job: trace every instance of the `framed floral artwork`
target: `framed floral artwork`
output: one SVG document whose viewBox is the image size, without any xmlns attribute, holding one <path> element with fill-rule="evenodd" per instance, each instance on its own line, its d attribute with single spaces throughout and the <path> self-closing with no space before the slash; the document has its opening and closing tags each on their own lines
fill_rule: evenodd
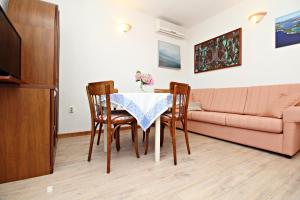
<svg viewBox="0 0 300 200">
<path fill-rule="evenodd" d="M 201 43 L 194 46 L 194 73 L 200 73 L 215 70 L 233 67 L 236 66 L 240 66 L 242 63 L 242 28 L 237 29 L 219 36 Z"/>
</svg>

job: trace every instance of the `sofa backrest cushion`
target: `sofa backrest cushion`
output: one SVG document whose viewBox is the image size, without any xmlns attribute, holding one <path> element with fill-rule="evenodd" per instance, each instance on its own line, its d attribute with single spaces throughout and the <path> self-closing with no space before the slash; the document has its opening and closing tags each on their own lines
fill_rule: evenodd
<svg viewBox="0 0 300 200">
<path fill-rule="evenodd" d="M 249 87 L 248 89 L 248 93 L 245 107 L 244 112 L 244 114 L 253 115 L 264 116 L 266 108 L 275 101 L 283 95 L 300 94 L 300 84 L 284 84 L 286 85 L 281 85 L 261 86 Z"/>
<path fill-rule="evenodd" d="M 245 87 L 243 88 L 227 88 L 215 89 L 214 92 L 213 99 L 209 111 L 220 112 L 243 114 L 244 109 L 247 96 L 247 88 Z"/>
<path fill-rule="evenodd" d="M 299 101 L 300 103 L 300 94 L 294 93 L 295 94 L 291 94 L 287 95 L 288 94 L 283 94 L 277 99 L 276 99 L 270 103 L 262 114 L 262 116 L 269 117 L 282 118 L 283 116 L 283 111 L 287 109 L 287 108 L 296 105 Z"/>
<path fill-rule="evenodd" d="M 193 89 L 192 91 L 191 89 L 190 102 L 200 102 L 201 108 L 204 110 L 209 110 L 212 102 L 214 89 Z"/>
</svg>

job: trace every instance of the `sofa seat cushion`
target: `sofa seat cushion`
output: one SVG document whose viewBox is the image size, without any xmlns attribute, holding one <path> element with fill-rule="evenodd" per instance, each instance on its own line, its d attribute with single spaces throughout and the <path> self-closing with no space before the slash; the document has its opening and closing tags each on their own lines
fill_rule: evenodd
<svg viewBox="0 0 300 200">
<path fill-rule="evenodd" d="M 226 114 L 226 125 L 228 126 L 253 130 L 268 132 L 275 133 L 282 133 L 283 131 L 283 123 L 282 119 L 265 117 L 247 115 L 231 114 Z"/>
<path fill-rule="evenodd" d="M 206 122 L 209 123 L 221 125 L 225 125 L 225 113 L 212 112 L 200 111 L 190 111 L 191 115 L 191 120 L 196 121 Z"/>
</svg>

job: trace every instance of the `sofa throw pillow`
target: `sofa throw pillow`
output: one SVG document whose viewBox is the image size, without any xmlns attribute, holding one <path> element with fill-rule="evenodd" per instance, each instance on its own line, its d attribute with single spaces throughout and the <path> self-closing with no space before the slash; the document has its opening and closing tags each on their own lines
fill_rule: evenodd
<svg viewBox="0 0 300 200">
<path fill-rule="evenodd" d="M 283 116 L 283 111 L 289 107 L 292 106 L 296 105 L 300 100 L 300 94 L 291 94 L 289 95 L 285 94 L 281 94 L 279 97 L 270 103 L 262 114 L 262 116 L 269 117 L 282 118 Z"/>
<path fill-rule="evenodd" d="M 189 102 L 188 111 L 201 111 L 202 110 L 200 102 Z"/>
</svg>

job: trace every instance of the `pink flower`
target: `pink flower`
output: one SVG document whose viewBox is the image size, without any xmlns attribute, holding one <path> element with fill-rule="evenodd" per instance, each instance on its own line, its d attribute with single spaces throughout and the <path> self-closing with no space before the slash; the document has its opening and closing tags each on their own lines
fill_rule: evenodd
<svg viewBox="0 0 300 200">
<path fill-rule="evenodd" d="M 147 74 L 142 74 L 141 76 L 141 80 L 145 85 L 148 81 L 148 77 Z"/>
<path fill-rule="evenodd" d="M 151 76 L 150 82 L 149 80 L 149 85 L 153 85 L 154 84 L 154 80 Z"/>
<path fill-rule="evenodd" d="M 136 82 L 141 81 L 141 84 L 144 85 L 153 85 L 154 83 L 153 76 L 152 78 L 151 74 L 143 74 L 139 71 L 137 71 L 135 77 Z"/>
<path fill-rule="evenodd" d="M 142 74 L 141 79 L 144 84 L 149 85 L 153 82 L 152 76 L 149 74 Z"/>
</svg>

